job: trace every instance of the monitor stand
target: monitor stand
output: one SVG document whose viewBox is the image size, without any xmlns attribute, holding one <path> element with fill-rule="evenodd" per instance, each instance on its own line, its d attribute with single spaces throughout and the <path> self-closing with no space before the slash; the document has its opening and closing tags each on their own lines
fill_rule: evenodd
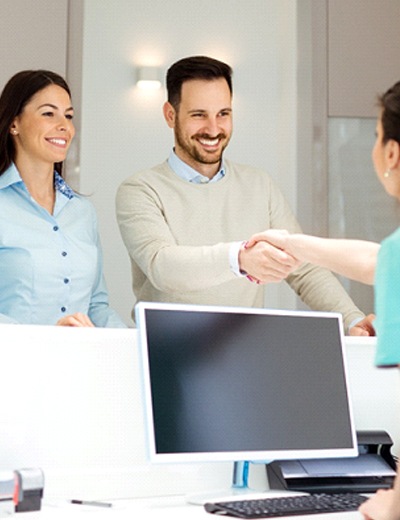
<svg viewBox="0 0 400 520">
<path fill-rule="evenodd" d="M 272 490 L 267 487 L 263 490 L 256 490 L 249 487 L 248 482 L 249 468 L 250 462 L 248 461 L 235 461 L 233 468 L 232 483 L 230 488 L 212 491 L 206 491 L 202 493 L 186 495 L 186 502 L 190 504 L 199 505 L 203 505 L 208 502 L 215 502 L 224 501 L 235 499 L 241 499 L 241 496 L 248 498 L 263 498 L 290 495 L 304 495 L 305 491 L 279 490 Z M 251 461 L 253 464 L 267 464 L 272 461 Z"/>
<path fill-rule="evenodd" d="M 249 461 L 235 461 L 233 469 L 232 488 L 241 490 L 244 489 L 248 489 Z"/>
<path fill-rule="evenodd" d="M 248 483 L 249 466 L 250 462 L 248 461 L 235 461 L 233 467 L 232 483 L 230 488 L 212 491 L 196 494 L 191 494 L 186 496 L 186 501 L 191 504 L 199 505 L 203 505 L 207 502 L 215 502 L 219 500 L 228 500 L 234 496 L 249 494 L 255 494 L 258 492 L 253 489 L 249 488 Z"/>
</svg>

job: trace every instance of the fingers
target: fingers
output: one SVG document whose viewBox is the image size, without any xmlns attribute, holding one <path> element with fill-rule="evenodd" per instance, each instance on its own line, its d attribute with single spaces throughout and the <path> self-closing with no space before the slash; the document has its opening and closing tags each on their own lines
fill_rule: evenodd
<svg viewBox="0 0 400 520">
<path fill-rule="evenodd" d="M 291 272 L 297 268 L 300 264 L 297 260 L 290 255 L 266 242 L 262 241 L 251 247 L 242 247 L 239 253 L 239 262 L 241 270 L 245 271 L 249 276 L 250 281 L 255 281 L 258 283 L 274 283 L 279 282 L 286 278 Z"/>
<path fill-rule="evenodd" d="M 60 319 L 56 324 L 58 326 L 85 327 L 95 327 L 88 316 L 79 312 L 74 314 L 66 316 Z"/>
<path fill-rule="evenodd" d="M 247 242 L 246 246 L 250 247 L 254 246 L 257 242 L 264 241 L 269 243 L 280 249 L 285 249 L 285 247 L 289 234 L 287 230 L 269 229 L 269 230 L 262 232 L 254 234 Z"/>
<path fill-rule="evenodd" d="M 392 509 L 394 502 L 395 498 L 393 490 L 381 490 L 383 489 L 377 491 L 374 495 L 360 506 L 359 511 L 363 516 L 365 520 L 383 520 L 391 518 L 398 518 L 398 516 L 393 516 Z"/>
<path fill-rule="evenodd" d="M 254 247 L 258 248 L 267 267 L 274 270 L 278 276 L 283 276 L 285 277 L 302 264 L 301 262 L 287 252 L 280 249 L 269 243 L 265 242 L 259 242 Z"/>
<path fill-rule="evenodd" d="M 374 314 L 370 314 L 360 321 L 353 327 L 349 331 L 350 336 L 374 336 L 376 335 L 373 323 L 375 316 Z"/>
</svg>

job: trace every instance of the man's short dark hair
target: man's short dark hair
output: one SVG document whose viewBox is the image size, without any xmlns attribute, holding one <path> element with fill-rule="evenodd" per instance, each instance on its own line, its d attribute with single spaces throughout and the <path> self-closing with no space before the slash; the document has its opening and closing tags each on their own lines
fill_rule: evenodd
<svg viewBox="0 0 400 520">
<path fill-rule="evenodd" d="M 232 95 L 232 70 L 230 66 L 223 62 L 206 56 L 194 56 L 181 59 L 175 63 L 167 70 L 166 81 L 168 100 L 175 109 L 178 109 L 181 99 L 181 93 L 182 85 L 185 81 L 202 79 L 205 80 L 212 80 L 220 78 L 224 78 L 227 82 L 229 89 Z"/>
</svg>

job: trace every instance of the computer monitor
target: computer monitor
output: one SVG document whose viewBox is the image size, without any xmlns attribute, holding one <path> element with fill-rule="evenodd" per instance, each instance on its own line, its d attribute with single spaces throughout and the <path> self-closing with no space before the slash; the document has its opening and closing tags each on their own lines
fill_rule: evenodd
<svg viewBox="0 0 400 520">
<path fill-rule="evenodd" d="M 342 319 L 340 314 L 305 311 L 284 311 L 261 309 L 141 302 L 135 307 L 141 356 L 149 456 L 152 462 L 245 461 L 265 461 L 292 459 L 357 456 L 357 444 L 347 382 Z"/>
</svg>

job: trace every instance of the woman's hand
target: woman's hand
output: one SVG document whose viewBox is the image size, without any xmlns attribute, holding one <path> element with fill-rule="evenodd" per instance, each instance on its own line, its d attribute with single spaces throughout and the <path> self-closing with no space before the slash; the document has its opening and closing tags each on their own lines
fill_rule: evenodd
<svg viewBox="0 0 400 520">
<path fill-rule="evenodd" d="M 240 248 L 239 255 L 239 263 L 240 269 L 248 274 L 248 279 L 252 281 L 257 281 L 257 283 L 272 283 L 279 282 L 286 278 L 289 274 L 299 267 L 300 263 L 288 253 L 263 240 L 258 241 L 253 241 L 250 247 L 247 242 Z"/>
<path fill-rule="evenodd" d="M 363 516 L 365 520 L 400 520 L 398 505 L 396 508 L 396 498 L 394 490 L 379 490 L 378 492 L 360 506 L 359 511 Z"/>
<path fill-rule="evenodd" d="M 60 319 L 56 324 L 58 326 L 83 327 L 94 327 L 94 325 L 91 321 L 88 316 L 82 313 L 78 312 L 71 315 L 68 315 Z"/>
<path fill-rule="evenodd" d="M 247 248 L 254 246 L 257 242 L 263 241 L 268 243 L 274 246 L 279 249 L 287 252 L 291 254 L 293 253 L 287 249 L 290 244 L 290 240 L 293 236 L 286 230 L 274 229 L 270 229 L 265 231 L 254 234 L 247 242 L 246 245 Z"/>
</svg>

